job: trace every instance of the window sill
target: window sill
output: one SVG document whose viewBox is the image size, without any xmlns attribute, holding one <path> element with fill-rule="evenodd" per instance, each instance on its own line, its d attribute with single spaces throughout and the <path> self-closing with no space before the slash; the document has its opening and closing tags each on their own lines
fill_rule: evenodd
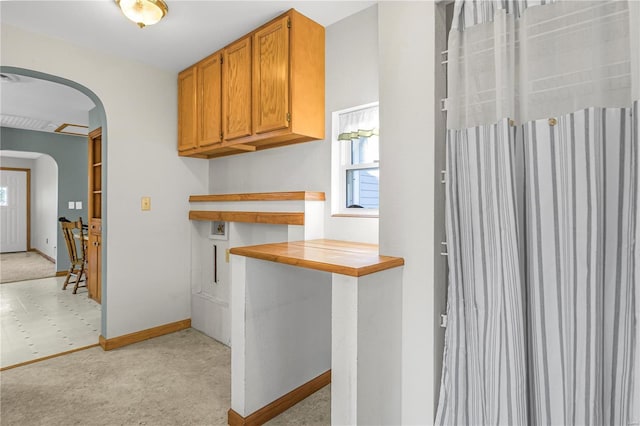
<svg viewBox="0 0 640 426">
<path fill-rule="evenodd" d="M 332 214 L 331 217 L 341 217 L 360 218 L 379 218 L 379 214 Z"/>
</svg>

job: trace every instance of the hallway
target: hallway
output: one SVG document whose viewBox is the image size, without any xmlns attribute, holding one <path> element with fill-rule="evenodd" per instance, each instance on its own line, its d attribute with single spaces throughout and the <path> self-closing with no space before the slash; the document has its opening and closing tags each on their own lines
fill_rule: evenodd
<svg viewBox="0 0 640 426">
<path fill-rule="evenodd" d="M 1 330 L 0 363 L 1 368 L 98 343 L 101 321 L 101 306 L 87 297 L 87 290 L 81 287 L 75 296 L 70 285 L 65 291 L 61 290 L 65 277 L 54 277 L 49 278 L 4 284 L 0 285 L 0 316 Z"/>
</svg>

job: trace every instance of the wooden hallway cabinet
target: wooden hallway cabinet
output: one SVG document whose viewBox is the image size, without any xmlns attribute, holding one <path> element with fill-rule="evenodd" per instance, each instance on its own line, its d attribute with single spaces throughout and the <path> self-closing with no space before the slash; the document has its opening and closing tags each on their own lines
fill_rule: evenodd
<svg viewBox="0 0 640 426">
<path fill-rule="evenodd" d="M 97 302 L 101 304 L 101 268 L 102 270 L 101 257 L 102 253 L 101 246 L 102 242 L 100 225 L 95 224 L 90 225 L 87 253 L 89 265 L 89 273 L 87 286 L 89 290 L 89 296 Z"/>
<path fill-rule="evenodd" d="M 102 187 L 102 129 L 98 128 L 89 133 L 88 142 L 88 172 L 89 184 L 88 205 L 89 225 L 87 252 L 88 269 L 87 282 L 87 288 L 89 293 L 89 297 L 101 304 L 101 296 L 102 288 L 101 284 L 102 254 Z"/>
</svg>

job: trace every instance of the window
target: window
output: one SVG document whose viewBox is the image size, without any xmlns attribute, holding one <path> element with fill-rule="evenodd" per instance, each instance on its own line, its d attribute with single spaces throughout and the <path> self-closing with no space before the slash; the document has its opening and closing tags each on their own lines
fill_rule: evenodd
<svg viewBox="0 0 640 426">
<path fill-rule="evenodd" d="M 377 102 L 340 111 L 334 112 L 332 116 L 333 126 L 333 136 L 332 155 L 333 159 L 332 176 L 332 214 L 337 215 L 377 215 L 379 206 L 379 134 L 378 123 L 379 111 Z"/>
<path fill-rule="evenodd" d="M 8 206 L 8 199 L 7 197 L 8 187 L 0 187 L 0 206 Z"/>
</svg>

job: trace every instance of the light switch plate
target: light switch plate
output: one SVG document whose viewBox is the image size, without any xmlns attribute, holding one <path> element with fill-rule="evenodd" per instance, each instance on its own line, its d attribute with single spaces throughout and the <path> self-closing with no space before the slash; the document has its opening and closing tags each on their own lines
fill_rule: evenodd
<svg viewBox="0 0 640 426">
<path fill-rule="evenodd" d="M 150 197 L 142 197 L 141 200 L 141 210 L 143 211 L 147 211 L 151 210 Z"/>
<path fill-rule="evenodd" d="M 75 209 L 75 202 L 73 201 L 69 201 L 68 204 L 68 209 Z"/>
<path fill-rule="evenodd" d="M 82 209 L 82 201 L 76 201 L 75 204 L 75 209 Z"/>
</svg>

